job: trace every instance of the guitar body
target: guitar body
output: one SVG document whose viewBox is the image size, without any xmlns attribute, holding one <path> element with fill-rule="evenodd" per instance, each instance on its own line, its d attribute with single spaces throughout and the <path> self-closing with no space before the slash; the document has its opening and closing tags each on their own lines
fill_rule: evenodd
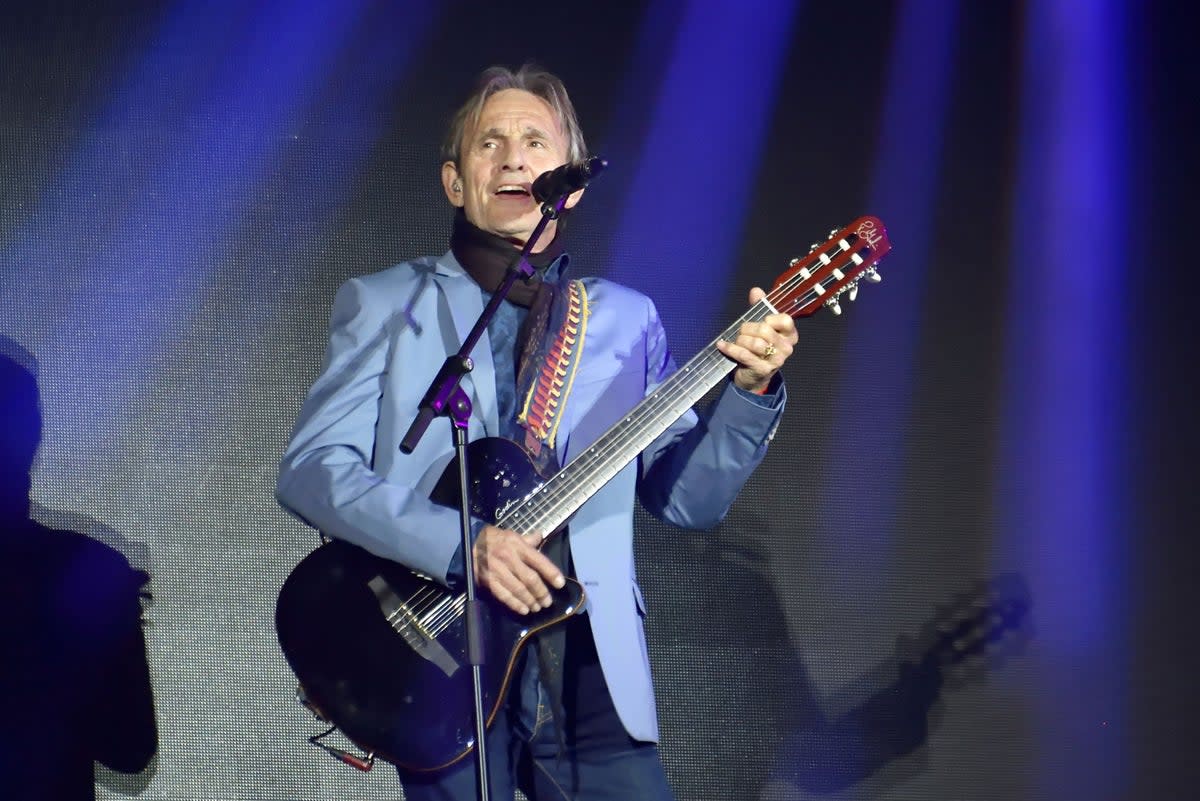
<svg viewBox="0 0 1200 801">
<path fill-rule="evenodd" d="M 455 592 L 400 565 L 340 540 L 329 541 L 300 562 L 284 583 L 276 607 L 276 626 L 280 645 L 310 704 L 362 748 L 411 771 L 433 771 L 456 763 L 474 748 L 473 697 L 470 666 L 466 659 L 465 594 Z M 584 593 L 579 583 L 569 580 L 562 590 L 554 590 L 551 608 L 522 617 L 485 598 L 483 620 L 486 663 L 482 668 L 485 709 L 490 727 L 500 709 L 522 649 L 535 632 L 563 621 L 580 610 Z M 524 497 L 542 482 L 522 448 L 508 440 L 491 438 L 470 443 L 467 459 L 472 483 L 469 499 L 473 516 L 494 523 L 505 506 Z M 458 465 L 456 460 L 447 467 L 431 497 L 435 502 L 458 508 Z"/>
</svg>

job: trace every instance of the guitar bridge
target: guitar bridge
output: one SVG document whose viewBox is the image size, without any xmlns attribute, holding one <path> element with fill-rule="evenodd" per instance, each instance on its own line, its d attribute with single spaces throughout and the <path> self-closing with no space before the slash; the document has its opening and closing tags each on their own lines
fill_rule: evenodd
<svg viewBox="0 0 1200 801">
<path fill-rule="evenodd" d="M 367 583 L 375 595 L 386 618 L 391 626 L 415 652 L 438 667 L 450 678 L 461 666 L 425 626 L 422 620 L 407 603 L 401 600 L 382 576 L 378 574 Z"/>
</svg>

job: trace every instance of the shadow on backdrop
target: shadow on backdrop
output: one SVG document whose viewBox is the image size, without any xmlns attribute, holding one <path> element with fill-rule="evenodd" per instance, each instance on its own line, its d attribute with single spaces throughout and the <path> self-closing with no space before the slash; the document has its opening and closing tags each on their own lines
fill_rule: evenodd
<svg viewBox="0 0 1200 801">
<path fill-rule="evenodd" d="M 660 546 L 645 540 L 655 569 L 638 571 L 650 593 L 660 597 L 679 596 L 681 584 L 697 587 L 684 602 L 656 606 L 650 620 L 652 656 L 665 669 L 670 662 L 684 667 L 687 683 L 682 689 L 661 682 L 662 707 L 686 709 L 685 718 L 704 717 L 709 723 L 685 737 L 671 736 L 665 745 L 676 768 L 671 777 L 680 798 L 797 799 L 831 797 L 877 797 L 921 774 L 926 767 L 922 750 L 942 720 L 944 691 L 979 683 L 1013 654 L 1022 653 L 1031 636 L 1029 588 L 1021 576 L 1009 574 L 980 582 L 933 611 L 915 636 L 897 635 L 893 655 L 844 683 L 834 698 L 823 697 L 811 680 L 805 659 L 789 631 L 787 615 L 776 592 L 764 544 L 744 536 L 744 531 L 769 531 L 770 524 L 738 506 L 716 532 L 697 536 L 677 535 Z M 722 732 L 707 739 L 700 731 Z"/>
<path fill-rule="evenodd" d="M 979 583 L 936 609 L 916 637 L 897 636 L 893 656 L 848 683 L 833 700 L 820 701 L 810 694 L 801 704 L 803 712 L 782 740 L 770 775 L 771 797 L 777 797 L 784 786 L 792 789 L 781 797 L 836 796 L 853 787 L 865 797 L 875 797 L 914 778 L 927 768 L 923 750 L 931 733 L 939 728 L 944 712 L 943 693 L 981 682 L 1013 655 L 1022 653 L 1032 636 L 1029 590 L 1023 576 L 1008 573 Z"/>
<path fill-rule="evenodd" d="M 649 605 L 646 623 L 662 723 L 662 749 L 677 799 L 757 799 L 771 763 L 775 743 L 787 729 L 793 704 L 784 701 L 798 692 L 793 682 L 798 658 L 790 640 L 787 618 L 772 583 L 769 563 L 755 546 L 737 537 L 729 519 L 715 531 L 695 534 L 668 528 L 638 508 L 639 555 L 638 576 Z M 735 505 L 730 517 L 748 521 L 744 506 Z"/>
<path fill-rule="evenodd" d="M 147 770 L 157 752 L 157 729 L 142 624 L 141 593 L 149 574 L 133 568 L 119 551 L 77 531 L 48 528 L 30 516 L 31 470 L 41 435 L 42 423 L 34 357 L 16 342 L 0 335 L 0 598 L 5 612 L 0 618 L 0 647 L 5 655 L 0 667 L 0 703 L 8 735 L 0 756 L 0 792 L 13 799 L 71 801 L 95 798 L 95 763 L 129 775 Z M 135 780 L 127 787 L 114 787 L 119 792 L 138 792 L 146 784 Z M 97 529 L 95 522 L 74 514 L 68 518 Z"/>
</svg>

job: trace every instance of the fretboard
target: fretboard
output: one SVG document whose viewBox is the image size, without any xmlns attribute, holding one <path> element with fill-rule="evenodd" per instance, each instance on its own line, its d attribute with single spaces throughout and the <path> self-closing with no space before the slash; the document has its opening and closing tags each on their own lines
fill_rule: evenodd
<svg viewBox="0 0 1200 801">
<path fill-rule="evenodd" d="M 498 523 L 501 527 L 523 532 L 540 532 L 544 537 L 554 533 L 590 498 L 613 478 L 730 372 L 732 364 L 715 346 L 718 339 L 734 341 L 743 322 L 761 320 L 775 311 L 765 299 L 757 303 L 689 361 L 655 388 L 636 406 L 557 473 L 527 496 L 501 512 Z"/>
</svg>

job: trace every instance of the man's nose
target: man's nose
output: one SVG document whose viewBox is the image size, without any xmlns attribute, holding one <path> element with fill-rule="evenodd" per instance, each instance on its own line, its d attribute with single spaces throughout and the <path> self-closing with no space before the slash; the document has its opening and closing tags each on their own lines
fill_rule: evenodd
<svg viewBox="0 0 1200 801">
<path fill-rule="evenodd" d="M 506 140 L 503 146 L 501 165 L 503 169 L 516 171 L 521 169 L 525 166 L 524 151 L 519 141 Z"/>
</svg>

